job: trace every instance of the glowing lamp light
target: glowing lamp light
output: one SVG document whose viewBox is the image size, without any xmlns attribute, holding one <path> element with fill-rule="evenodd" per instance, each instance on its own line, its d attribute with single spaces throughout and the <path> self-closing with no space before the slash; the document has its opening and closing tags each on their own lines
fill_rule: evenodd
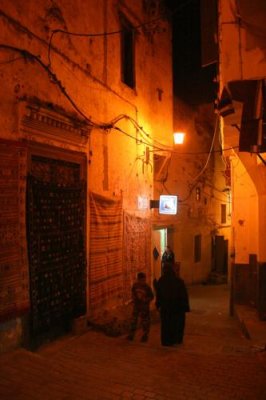
<svg viewBox="0 0 266 400">
<path fill-rule="evenodd" d="M 174 144 L 183 144 L 185 135 L 185 133 L 181 132 L 177 132 L 173 134 L 174 136 Z"/>
</svg>

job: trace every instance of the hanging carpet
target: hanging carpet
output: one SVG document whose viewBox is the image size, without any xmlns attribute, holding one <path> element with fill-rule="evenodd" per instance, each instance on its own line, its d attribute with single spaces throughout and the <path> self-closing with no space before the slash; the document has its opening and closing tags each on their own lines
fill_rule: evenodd
<svg viewBox="0 0 266 400">
<path fill-rule="evenodd" d="M 105 305 L 110 305 L 118 300 L 119 302 L 123 297 L 123 281 L 122 258 L 122 198 L 118 200 L 114 199 L 110 199 L 100 195 L 90 192 L 90 251 L 89 274 L 89 300 L 91 309 L 94 310 Z"/>
<path fill-rule="evenodd" d="M 27 151 L 26 147 L 19 143 L 8 141 L 0 141 L 0 321 L 5 321 L 23 314 L 29 310 L 29 279 L 27 259 L 26 244 L 25 209 L 26 183 L 26 173 Z"/>
<path fill-rule="evenodd" d="M 128 301 L 131 297 L 131 288 L 136 278 L 138 272 L 145 272 L 147 276 L 147 282 L 150 282 L 151 270 L 151 225 L 149 219 L 142 218 L 131 215 L 125 212 L 124 215 L 124 263 L 123 261 L 124 269 L 124 299 Z"/>
<path fill-rule="evenodd" d="M 32 176 L 28 176 L 28 249 L 30 270 L 31 314 L 31 334 L 35 336 L 42 335 L 46 332 L 53 334 L 55 330 L 61 331 L 68 327 L 73 318 L 77 318 L 86 312 L 86 265 L 84 239 L 85 187 L 81 181 L 71 186 L 64 186 L 54 182 L 44 182 Z M 58 160 L 59 165 L 63 163 Z"/>
</svg>

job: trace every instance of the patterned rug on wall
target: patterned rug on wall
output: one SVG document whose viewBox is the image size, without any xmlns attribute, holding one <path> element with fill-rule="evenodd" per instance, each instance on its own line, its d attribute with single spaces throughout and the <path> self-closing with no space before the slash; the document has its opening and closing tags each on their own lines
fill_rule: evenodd
<svg viewBox="0 0 266 400">
<path fill-rule="evenodd" d="M 4 321 L 22 314 L 29 310 L 29 277 L 27 261 L 26 240 L 25 215 L 26 175 L 27 148 L 22 145 L 15 142 L 4 141 L 0 141 L 0 321 Z"/>
<path fill-rule="evenodd" d="M 125 212 L 124 215 L 124 258 L 123 262 L 124 276 L 124 300 L 127 301 L 131 299 L 131 288 L 136 278 L 137 273 L 142 271 L 147 273 L 147 282 L 150 282 L 151 270 L 151 227 L 150 220 L 131 215 Z"/>
<path fill-rule="evenodd" d="M 107 307 L 118 301 L 122 302 L 123 298 L 123 280 L 122 257 L 122 224 L 123 220 L 122 215 L 122 199 L 112 199 L 90 192 L 90 249 L 89 272 L 89 306 L 91 310 L 96 310 L 106 305 Z"/>
</svg>

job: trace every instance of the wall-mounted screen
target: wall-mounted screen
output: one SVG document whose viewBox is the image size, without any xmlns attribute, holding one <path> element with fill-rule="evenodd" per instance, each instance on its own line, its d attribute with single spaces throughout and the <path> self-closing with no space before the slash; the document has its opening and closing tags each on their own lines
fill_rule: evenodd
<svg viewBox="0 0 266 400">
<path fill-rule="evenodd" d="M 161 195 L 159 201 L 159 213 L 162 214 L 175 215 L 177 212 L 177 206 L 178 200 L 177 196 L 171 195 Z"/>
</svg>

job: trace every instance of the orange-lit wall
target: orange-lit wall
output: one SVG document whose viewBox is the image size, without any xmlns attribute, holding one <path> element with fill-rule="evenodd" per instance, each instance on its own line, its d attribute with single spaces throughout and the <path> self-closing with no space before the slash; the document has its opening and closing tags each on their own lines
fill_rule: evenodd
<svg viewBox="0 0 266 400">
<path fill-rule="evenodd" d="M 148 201 L 153 198 L 153 157 L 145 157 L 147 147 L 152 151 L 155 138 L 159 143 L 172 144 L 172 83 L 171 28 L 169 22 L 163 18 L 155 19 L 152 26 L 147 27 L 145 23 L 154 18 L 154 14 L 145 12 L 142 0 L 127 0 L 122 2 L 114 0 L 68 1 L 58 0 L 56 4 L 47 0 L 19 0 L 13 1 L 3 0 L 1 4 L 0 27 L 0 74 L 1 78 L 0 93 L 1 98 L 0 109 L 0 139 L 15 141 L 34 142 L 85 154 L 87 162 L 87 189 L 102 195 L 115 198 L 123 196 L 123 210 L 133 215 L 150 219 L 150 209 L 138 210 L 137 199 L 139 195 L 145 196 Z M 65 141 L 64 137 L 51 137 L 37 134 L 29 135 L 21 129 L 21 103 L 27 98 L 35 98 L 58 107 L 68 113 L 74 113 L 81 119 L 85 117 L 96 124 L 91 127 L 88 141 L 84 143 L 83 138 L 72 143 Z M 136 86 L 133 90 L 121 81 L 120 60 L 120 13 L 126 16 L 133 26 L 140 26 L 135 33 L 135 64 Z M 54 34 L 51 42 L 51 33 L 57 29 L 74 33 L 90 33 L 90 37 L 82 37 L 59 32 Z M 87 256 L 89 259 L 89 210 L 87 210 Z M 109 124 L 109 129 L 101 129 L 99 125 Z M 108 31 L 110 35 L 97 35 Z M 30 52 L 23 56 L 23 50 Z"/>
<path fill-rule="evenodd" d="M 163 19 L 159 23 L 161 33 L 147 34 L 140 28 L 136 36 L 136 89 L 131 89 L 121 82 L 120 63 L 120 34 L 106 36 L 77 37 L 61 33 L 54 34 L 50 53 L 51 69 L 72 99 L 87 117 L 100 124 L 108 123 L 120 115 L 125 114 L 139 123 L 150 136 L 166 143 L 172 140 L 172 88 L 170 28 Z M 141 1 L 126 1 L 127 5 L 117 8 L 116 1 L 109 2 L 103 1 L 91 1 L 89 6 L 80 0 L 76 3 L 59 1 L 56 8 L 51 6 L 49 2 L 21 1 L 11 2 L 5 1 L 1 4 L 5 14 L 0 20 L 3 43 L 21 49 L 25 49 L 40 57 L 44 63 L 48 65 L 48 45 L 52 29 L 61 29 L 74 32 L 96 33 L 120 30 L 118 12 L 122 11 L 134 25 L 138 25 L 146 21 L 149 17 L 143 13 Z M 125 118 L 115 125 L 126 132 L 126 135 L 116 130 L 104 131 L 96 128 L 92 128 L 90 140 L 84 152 L 92 151 L 88 172 L 89 188 L 95 192 L 118 196 L 123 192 L 124 206 L 132 212 L 137 212 L 136 205 L 137 194 L 142 194 L 152 198 L 152 166 L 142 164 L 146 146 L 141 144 L 141 136 L 129 120 Z M 68 100 L 54 83 L 46 71 L 36 63 L 23 60 L 19 52 L 1 49 L 0 60 L 4 62 L 20 56 L 17 61 L 1 65 L 1 72 L 3 80 L 1 87 L 1 97 L 6 99 L 1 103 L 2 111 L 2 137 L 15 140 L 18 136 L 16 115 L 18 103 L 17 98 L 25 95 L 38 97 L 42 100 L 59 105 L 71 112 L 75 111 Z M 103 147 L 108 146 L 108 172 L 103 169 Z M 158 99 L 158 88 L 162 89 L 162 100 Z M 103 187 L 103 180 L 109 184 Z M 37 136 L 34 140 L 42 141 Z"/>
<path fill-rule="evenodd" d="M 219 130 L 216 125 L 216 118 L 213 112 L 213 104 L 205 104 L 194 108 L 187 105 L 175 98 L 174 117 L 174 131 L 182 130 L 186 133 L 183 145 L 175 145 L 172 152 L 166 175 L 162 181 L 157 181 L 155 187 L 156 198 L 161 194 L 177 194 L 179 199 L 177 216 L 166 217 L 155 212 L 154 218 L 158 227 L 171 227 L 171 233 L 169 238 L 177 259 L 181 264 L 180 274 L 187 283 L 195 283 L 207 281 L 213 266 L 212 253 L 212 239 L 217 235 L 224 236 L 224 240 L 229 240 L 229 248 L 231 245 L 230 241 L 231 227 L 231 206 L 226 187 L 224 176 L 225 167 L 219 151 Z M 201 261 L 194 262 L 194 239 L 195 235 L 201 235 Z M 221 224 L 221 204 L 226 204 L 227 210 L 227 223 Z M 200 188 L 200 197 L 197 199 L 196 188 Z M 214 143 L 212 148 L 212 139 L 215 134 Z M 211 149 L 216 151 L 208 155 Z"/>
<path fill-rule="evenodd" d="M 233 221 L 235 252 L 235 263 L 249 263 L 249 254 L 258 254 L 259 249 L 258 246 L 258 195 L 254 184 L 241 160 L 237 157 L 232 157 L 232 161 L 231 163 L 232 167 L 233 189 L 232 193 L 233 203 Z"/>
<path fill-rule="evenodd" d="M 218 35 L 219 41 L 219 78 L 221 91 L 227 82 L 234 80 L 266 78 L 265 20 L 266 16 L 266 4 L 264 0 L 256 0 L 251 2 L 247 0 L 233 1 L 227 1 L 219 0 L 219 9 Z M 249 254 L 257 254 L 259 262 L 265 261 L 265 207 L 265 166 L 255 154 L 239 153 L 235 148 L 232 159 L 233 207 L 233 244 L 235 251 L 235 261 L 241 263 L 248 262 Z M 225 123 L 223 132 L 225 147 L 238 146 L 239 138 L 238 130 L 229 126 Z"/>
<path fill-rule="evenodd" d="M 236 79 L 255 79 L 265 76 L 266 53 L 265 40 L 265 24 L 266 6 L 264 0 L 256 0 L 252 2 L 248 0 L 232 1 L 227 1 L 219 0 L 219 25 L 220 65 L 220 78 L 223 83 Z"/>
</svg>

